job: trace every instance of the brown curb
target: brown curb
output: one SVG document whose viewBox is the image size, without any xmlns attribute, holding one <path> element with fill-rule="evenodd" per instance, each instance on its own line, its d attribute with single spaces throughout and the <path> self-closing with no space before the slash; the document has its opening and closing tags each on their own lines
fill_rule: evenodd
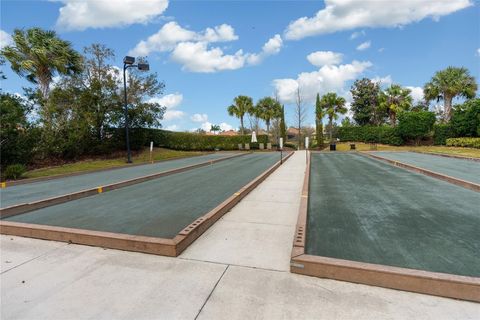
<svg viewBox="0 0 480 320">
<path fill-rule="evenodd" d="M 103 186 L 100 186 L 71 193 L 65 195 L 57 196 L 32 202 L 13 205 L 5 208 L 0 208 L 0 218 L 8 217 L 51 206 L 86 197 L 98 194 L 144 182 L 165 176 L 190 170 L 237 157 L 243 156 L 250 153 L 240 153 L 235 155 L 213 160 L 211 160 L 196 164 L 175 169 L 165 171 L 145 176 L 135 178 Z"/>
<path fill-rule="evenodd" d="M 428 152 L 411 150 L 410 152 L 414 152 L 415 153 L 432 155 L 450 158 L 454 158 L 459 159 L 473 161 L 480 162 L 480 158 L 471 157 L 456 155 L 445 154 L 433 152 Z"/>
<path fill-rule="evenodd" d="M 411 165 L 398 161 L 389 159 L 376 155 L 372 154 L 369 152 L 359 152 L 359 154 L 364 155 L 382 161 L 386 162 L 394 166 L 400 167 L 408 170 L 426 175 L 435 178 L 457 185 L 474 191 L 480 192 L 480 184 L 475 183 L 439 173 L 418 167 Z"/>
<path fill-rule="evenodd" d="M 295 237 L 292 248 L 290 269 L 292 273 L 357 283 L 414 292 L 458 299 L 480 302 L 480 278 L 455 275 L 412 269 L 360 262 L 305 254 L 305 242 L 307 230 L 308 199 L 311 159 L 310 155 L 304 180 Z"/>
<path fill-rule="evenodd" d="M 81 229 L 52 226 L 8 221 L 0 221 L 0 234 L 26 237 L 65 242 L 115 249 L 169 256 L 177 256 L 222 216 L 232 208 L 244 197 L 264 180 L 281 165 L 280 160 L 271 167 L 265 171 L 215 208 L 209 212 L 205 214 L 183 229 L 172 239 L 114 233 Z M 290 153 L 283 158 L 285 162 L 293 153 Z"/>
</svg>

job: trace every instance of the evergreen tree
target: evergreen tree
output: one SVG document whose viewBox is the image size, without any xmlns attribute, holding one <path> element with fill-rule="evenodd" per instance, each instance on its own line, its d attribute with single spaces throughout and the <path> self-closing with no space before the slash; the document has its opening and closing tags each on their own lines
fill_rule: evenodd
<svg viewBox="0 0 480 320">
<path fill-rule="evenodd" d="M 316 119 L 315 117 L 316 123 L 316 138 L 318 147 L 322 149 L 324 144 L 323 127 L 323 122 L 322 122 L 324 115 L 324 111 L 323 107 L 321 103 L 319 94 L 317 92 L 315 108 Z"/>
</svg>

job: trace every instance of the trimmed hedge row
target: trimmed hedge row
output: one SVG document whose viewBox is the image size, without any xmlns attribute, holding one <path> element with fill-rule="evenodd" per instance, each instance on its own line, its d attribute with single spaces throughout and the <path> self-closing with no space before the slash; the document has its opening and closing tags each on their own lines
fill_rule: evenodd
<svg viewBox="0 0 480 320">
<path fill-rule="evenodd" d="M 249 143 L 252 148 L 258 148 L 258 144 L 263 142 L 266 146 L 267 140 L 267 135 L 261 135 L 257 136 L 258 142 L 254 144 L 251 143 L 251 135 L 226 136 L 216 135 L 207 135 L 192 133 L 178 132 L 174 132 L 163 130 L 155 130 L 152 139 L 155 145 L 177 150 L 204 150 L 209 151 L 217 149 L 222 150 L 238 150 L 238 145 L 241 144 Z"/>
<path fill-rule="evenodd" d="M 450 138 L 446 140 L 446 146 L 465 147 L 476 148 L 480 149 L 480 138 L 464 137 L 460 138 Z"/>
<path fill-rule="evenodd" d="M 450 125 L 446 124 L 435 124 L 433 128 L 433 139 L 434 145 L 445 145 L 447 139 L 455 137 L 455 133 L 453 129 Z"/>
<path fill-rule="evenodd" d="M 403 145 L 403 140 L 400 135 L 397 128 L 392 127 L 388 126 L 351 126 L 349 127 L 339 127 L 338 130 L 337 137 L 342 141 L 352 141 L 370 143 L 377 143 L 395 145 Z"/>
</svg>

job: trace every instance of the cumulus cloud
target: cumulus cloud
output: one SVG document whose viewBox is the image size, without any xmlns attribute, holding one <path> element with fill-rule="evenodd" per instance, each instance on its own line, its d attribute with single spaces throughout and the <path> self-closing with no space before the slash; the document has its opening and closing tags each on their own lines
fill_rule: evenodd
<svg viewBox="0 0 480 320">
<path fill-rule="evenodd" d="M 178 43 L 190 41 L 201 41 L 206 43 L 219 42 L 226 42 L 239 39 L 230 25 L 224 24 L 211 28 L 207 28 L 200 32 L 191 31 L 182 27 L 175 21 L 171 21 L 162 26 L 158 32 L 152 35 L 146 39 L 139 42 L 134 49 L 130 50 L 129 54 L 135 56 L 146 56 L 152 52 L 162 52 L 174 50 Z"/>
<path fill-rule="evenodd" d="M 370 48 L 371 44 L 371 41 L 367 41 L 362 43 L 356 47 L 356 50 L 362 51 L 367 49 Z"/>
<path fill-rule="evenodd" d="M 13 42 L 13 40 L 10 34 L 6 32 L 5 31 L 0 29 L 0 49 L 4 48 L 3 47 L 11 45 Z"/>
<path fill-rule="evenodd" d="M 476 55 L 479 56 L 480 56 L 480 48 L 478 48 L 476 52 Z"/>
<path fill-rule="evenodd" d="M 343 58 L 343 54 L 330 51 L 317 51 L 312 53 L 307 56 L 307 60 L 313 65 L 319 67 L 323 66 L 324 65 L 335 65 L 341 63 L 341 62 Z"/>
<path fill-rule="evenodd" d="M 376 1 L 340 0 L 325 0 L 325 7 L 317 12 L 315 16 L 311 17 L 302 17 L 290 23 L 285 31 L 285 38 L 289 40 L 297 40 L 311 36 L 358 28 L 373 27 L 396 27 L 405 25 L 422 20 L 426 18 L 430 18 L 437 20 L 441 17 L 473 5 L 472 0 L 451 0 L 447 1 L 443 0 L 414 0 L 396 1 L 394 6 L 380 3 Z"/>
<path fill-rule="evenodd" d="M 165 127 L 166 130 L 173 131 L 179 131 L 179 127 L 178 126 L 174 124 L 175 125 L 169 125 Z"/>
<path fill-rule="evenodd" d="M 155 97 L 148 100 L 148 102 L 153 103 L 157 103 L 161 105 L 166 107 L 167 109 L 164 115 L 164 120 L 168 121 L 182 118 L 187 114 L 180 110 L 175 110 L 176 107 L 180 105 L 183 100 L 183 95 L 179 93 L 175 93 L 173 94 L 168 94 L 162 97 Z"/>
<path fill-rule="evenodd" d="M 277 79 L 273 80 L 273 85 L 278 94 L 280 100 L 285 103 L 294 103 L 297 88 L 300 88 L 302 96 L 306 102 L 310 103 L 314 101 L 317 93 L 323 94 L 327 92 L 335 92 L 340 95 L 348 97 L 348 89 L 344 89 L 347 81 L 354 80 L 368 68 L 372 66 L 372 62 L 366 61 L 362 62 L 358 61 L 354 61 L 349 64 L 337 65 L 323 65 L 318 71 L 308 72 L 303 72 L 298 75 L 296 79 L 289 78 L 283 79 Z"/>
<path fill-rule="evenodd" d="M 173 61 L 182 64 L 182 70 L 185 70 L 193 72 L 203 72 L 207 73 L 216 72 L 224 70 L 231 70 L 238 69 L 244 66 L 246 57 L 240 49 L 234 55 L 225 54 L 221 49 L 217 47 L 209 49 L 206 42 L 183 42 L 178 44 L 173 51 L 171 56 Z"/>
<path fill-rule="evenodd" d="M 64 4 L 59 10 L 59 16 L 56 23 L 59 28 L 67 30 L 84 30 L 88 28 L 98 28 L 119 27 L 139 23 L 145 24 L 160 16 L 168 8 L 168 0 L 151 0 L 147 1 L 129 0 L 85 0 L 81 1 L 75 0 L 59 0 Z"/>
<path fill-rule="evenodd" d="M 377 83 L 381 86 L 387 86 L 391 85 L 393 81 L 392 80 L 391 75 L 386 75 L 388 76 L 382 77 L 377 76 L 372 79 L 371 78 L 372 82 Z"/>
<path fill-rule="evenodd" d="M 208 119 L 208 115 L 206 114 L 199 114 L 197 113 L 190 117 L 190 119 L 194 122 L 206 122 Z"/>
<path fill-rule="evenodd" d="M 220 128 L 220 131 L 228 131 L 233 129 L 233 126 L 224 122 L 223 122 L 219 124 Z M 210 122 L 206 121 L 207 122 L 202 123 L 201 128 L 202 129 L 208 132 L 209 131 L 210 131 L 212 125 L 214 125 Z"/>
<path fill-rule="evenodd" d="M 263 61 L 263 59 L 271 55 L 275 55 L 275 54 L 279 53 L 283 45 L 283 41 L 280 35 L 276 34 L 275 36 L 271 38 L 263 45 L 262 50 L 260 53 L 254 54 L 247 54 L 247 61 L 248 63 L 253 65 L 258 64 Z"/>
<path fill-rule="evenodd" d="M 424 100 L 424 96 L 423 89 L 422 87 L 409 86 L 405 87 L 411 90 L 411 95 L 413 99 L 414 103 L 416 103 L 420 102 Z"/>
</svg>

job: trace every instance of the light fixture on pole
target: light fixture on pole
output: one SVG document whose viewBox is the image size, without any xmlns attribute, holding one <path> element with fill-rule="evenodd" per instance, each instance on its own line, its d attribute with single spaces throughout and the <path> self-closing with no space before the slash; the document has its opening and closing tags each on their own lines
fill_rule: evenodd
<svg viewBox="0 0 480 320">
<path fill-rule="evenodd" d="M 124 99 L 124 109 L 125 127 L 126 135 L 127 157 L 127 163 L 132 163 L 131 158 L 131 153 L 129 139 L 129 135 L 128 114 L 128 102 L 127 95 L 126 74 L 126 70 L 129 68 L 135 67 L 142 71 L 149 71 L 149 63 L 139 63 L 135 65 L 135 58 L 130 56 L 125 56 L 123 60 L 124 66 L 123 65 Z"/>
</svg>

